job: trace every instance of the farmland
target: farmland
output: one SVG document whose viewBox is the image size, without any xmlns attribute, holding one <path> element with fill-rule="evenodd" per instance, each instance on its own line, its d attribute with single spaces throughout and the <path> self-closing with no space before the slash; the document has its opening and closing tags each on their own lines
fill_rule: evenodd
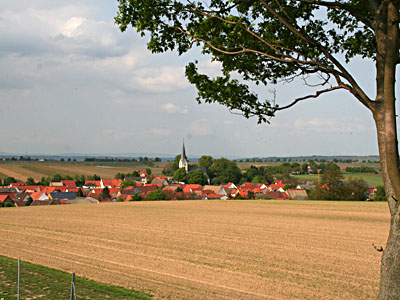
<svg viewBox="0 0 400 300">
<path fill-rule="evenodd" d="M 0 178 L 4 178 L 9 176 L 22 181 L 26 181 L 27 177 L 31 177 L 37 181 L 44 177 L 51 177 L 57 174 L 73 176 L 79 175 L 92 176 L 94 173 L 103 178 L 114 178 L 117 173 L 130 173 L 135 170 L 143 170 L 149 166 L 138 163 L 90 163 L 78 162 L 74 163 L 64 162 L 66 163 L 58 162 L 23 162 L 9 162 L 7 163 L 0 163 Z M 161 175 L 161 171 L 164 163 L 155 163 L 154 167 L 150 168 L 155 175 Z"/>
<path fill-rule="evenodd" d="M 373 243 L 384 248 L 389 226 L 389 215 L 386 203 L 359 202 L 279 201 L 249 201 L 187 201 L 116 203 L 89 205 L 7 208 L 0 209 L 0 254 L 58 269 L 76 273 L 87 278 L 151 293 L 160 298 L 202 299 L 375 299 L 377 294 L 381 253 L 372 248 Z"/>
<path fill-rule="evenodd" d="M 383 186 L 383 179 L 382 174 L 362 173 L 345 173 L 343 174 L 345 179 L 349 178 L 353 178 L 362 179 L 369 183 L 370 184 L 375 187 L 380 186 L 378 185 Z M 318 175 L 314 174 L 309 174 L 311 175 L 296 175 L 292 176 L 293 178 L 298 180 L 301 181 L 318 181 Z"/>
<path fill-rule="evenodd" d="M 112 163 L 90 162 L 92 163 L 84 162 L 10 162 L 4 163 L 0 162 L 0 180 L 9 176 L 21 181 L 26 181 L 27 177 L 32 177 L 35 181 L 39 181 L 43 177 L 51 177 L 56 174 L 73 176 L 80 175 L 91 176 L 95 174 L 105 179 L 113 179 L 117 173 L 130 173 L 135 170 L 137 171 L 149 168 L 149 166 L 138 162 L 118 162 Z M 383 180 L 381 174 L 361 173 L 344 173 L 345 178 L 351 177 L 356 178 L 361 178 L 374 186 L 383 185 Z M 239 162 L 238 166 L 243 171 L 253 165 L 258 167 L 263 166 L 276 166 L 282 164 L 277 162 L 261 163 L 255 163 Z M 168 162 L 156 162 L 150 168 L 153 175 L 162 175 L 162 170 Z M 318 175 L 293 175 L 292 178 L 302 181 L 312 180 L 317 181 Z M 376 167 L 376 164 L 339 164 L 343 172 L 346 166 L 360 166 L 362 165 Z"/>
</svg>

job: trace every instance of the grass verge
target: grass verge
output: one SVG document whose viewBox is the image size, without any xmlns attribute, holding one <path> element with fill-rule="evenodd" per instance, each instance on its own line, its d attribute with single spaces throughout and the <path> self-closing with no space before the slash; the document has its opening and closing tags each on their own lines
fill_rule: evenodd
<svg viewBox="0 0 400 300">
<path fill-rule="evenodd" d="M 70 298 L 71 284 L 72 275 L 65 272 L 22 261 L 21 264 L 21 299 L 52 299 L 57 300 Z M 125 300 L 136 299 L 152 299 L 151 295 L 120 287 L 107 285 L 107 284 L 90 280 L 76 276 L 75 281 L 76 295 L 76 299 L 91 299 L 95 300 L 102 299 Z M 8 300 L 17 298 L 17 276 L 18 265 L 17 260 L 0 255 L 0 299 Z"/>
</svg>

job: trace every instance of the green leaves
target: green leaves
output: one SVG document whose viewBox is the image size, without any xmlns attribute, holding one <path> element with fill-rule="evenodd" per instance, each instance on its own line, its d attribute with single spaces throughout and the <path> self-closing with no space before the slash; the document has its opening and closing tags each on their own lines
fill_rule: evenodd
<svg viewBox="0 0 400 300">
<path fill-rule="evenodd" d="M 240 111 L 246 118 L 257 116 L 259 122 L 267 122 L 274 114 L 276 105 L 270 101 L 261 99 L 249 88 L 249 82 L 265 85 L 290 78 L 316 73 L 336 75 L 343 72 L 333 58 L 335 54 L 344 54 L 347 61 L 358 55 L 374 59 L 376 51 L 376 43 L 374 33 L 371 27 L 373 9 L 369 6 L 368 1 L 350 0 L 337 1 L 337 6 L 329 5 L 328 1 L 320 2 L 326 4 L 311 4 L 305 1 L 287 0 L 266 0 L 262 1 L 224 0 L 192 1 L 166 0 L 119 0 L 119 11 L 115 21 L 123 32 L 131 25 L 141 34 L 150 34 L 148 49 L 155 53 L 170 51 L 176 51 L 180 54 L 187 52 L 194 46 L 201 47 L 202 53 L 210 55 L 212 60 L 221 63 L 221 76 L 210 78 L 206 75 L 199 73 L 195 63 L 190 63 L 186 68 L 187 79 L 198 88 L 197 102 L 218 103 L 226 106 L 231 110 Z M 329 83 L 322 81 L 321 85 Z"/>
</svg>

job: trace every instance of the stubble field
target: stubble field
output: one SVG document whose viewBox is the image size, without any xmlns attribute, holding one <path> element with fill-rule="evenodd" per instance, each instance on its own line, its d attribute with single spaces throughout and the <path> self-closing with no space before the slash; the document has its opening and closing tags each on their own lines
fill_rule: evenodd
<svg viewBox="0 0 400 300">
<path fill-rule="evenodd" d="M 385 203 L 292 201 L 186 201 L 164 202 L 116 203 L 84 205 L 14 208 L 0 208 L 0 254 L 76 273 L 88 278 L 153 293 L 156 298 L 191 299 L 373 299 L 377 296 L 381 253 L 374 249 L 371 244 L 385 246 L 389 223 L 388 209 Z"/>
</svg>

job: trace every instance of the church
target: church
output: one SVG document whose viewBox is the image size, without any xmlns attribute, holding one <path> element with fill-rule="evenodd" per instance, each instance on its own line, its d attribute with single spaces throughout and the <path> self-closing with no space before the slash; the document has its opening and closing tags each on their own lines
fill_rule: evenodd
<svg viewBox="0 0 400 300">
<path fill-rule="evenodd" d="M 179 168 L 184 168 L 187 174 L 190 172 L 197 171 L 201 170 L 206 177 L 208 182 L 208 184 L 210 184 L 210 179 L 207 173 L 207 171 L 205 167 L 200 167 L 193 169 L 189 170 L 189 165 L 186 154 L 185 145 L 183 140 L 183 143 L 181 157 L 179 163 Z"/>
<path fill-rule="evenodd" d="M 189 168 L 188 161 L 186 155 L 185 146 L 183 141 L 183 144 L 181 156 L 179 163 L 179 168 L 184 168 L 187 174 L 189 172 Z"/>
</svg>

